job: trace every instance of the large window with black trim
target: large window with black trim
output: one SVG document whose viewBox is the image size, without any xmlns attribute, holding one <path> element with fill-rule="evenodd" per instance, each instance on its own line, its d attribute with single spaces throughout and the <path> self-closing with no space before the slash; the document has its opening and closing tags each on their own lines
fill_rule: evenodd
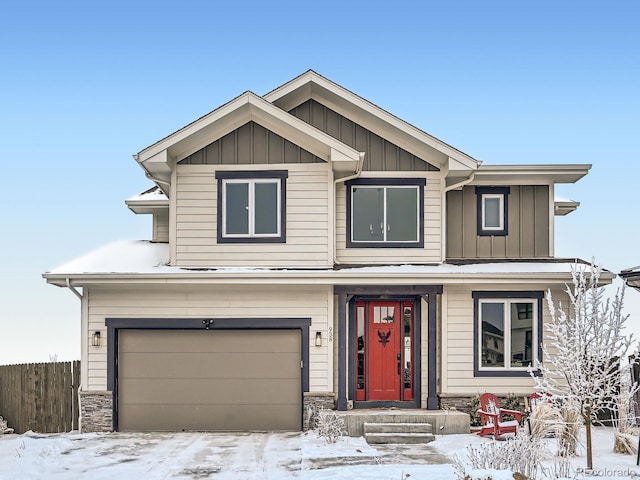
<svg viewBox="0 0 640 480">
<path fill-rule="evenodd" d="M 425 179 L 402 179 L 366 178 L 346 181 L 347 195 L 347 247 L 357 248 L 370 247 L 406 247 L 421 248 L 424 244 L 424 193 Z"/>
<path fill-rule="evenodd" d="M 528 366 L 534 366 L 541 357 L 542 319 L 542 304 L 543 292 L 530 291 L 526 292 L 473 292 L 474 308 L 474 372 L 476 376 L 528 375 Z"/>
<path fill-rule="evenodd" d="M 286 187 L 287 171 L 220 171 L 216 172 L 218 192 L 217 227 L 217 237 L 218 243 L 265 243 L 269 242 L 284 243 L 286 239 Z"/>
</svg>

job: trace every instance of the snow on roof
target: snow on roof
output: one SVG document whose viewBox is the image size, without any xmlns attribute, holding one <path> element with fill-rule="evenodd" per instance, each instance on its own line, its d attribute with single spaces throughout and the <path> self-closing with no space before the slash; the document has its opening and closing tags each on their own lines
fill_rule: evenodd
<svg viewBox="0 0 640 480">
<path fill-rule="evenodd" d="M 154 243 L 147 241 L 129 240 L 127 241 L 118 241 L 107 245 L 55 268 L 48 273 L 54 275 L 63 274 L 68 275 L 88 273 L 151 273 L 158 272 L 160 268 L 169 262 L 169 245 L 165 243 Z"/>
<path fill-rule="evenodd" d="M 388 275 L 420 275 L 431 276 L 454 275 L 539 274 L 569 274 L 577 260 L 549 261 L 507 261 L 467 263 L 460 265 L 447 263 L 432 265 L 350 266 L 338 268 L 310 268 L 306 269 L 294 268 L 242 267 L 190 268 L 169 266 L 169 245 L 165 243 L 156 243 L 138 240 L 129 240 L 112 243 L 55 268 L 44 276 L 71 276 L 87 274 L 97 275 L 104 274 L 156 274 L 160 275 L 197 273 L 250 275 L 263 273 L 282 274 L 295 272 L 319 276 L 324 272 L 330 272 L 333 276 L 344 277 L 381 274 Z"/>
<path fill-rule="evenodd" d="M 143 192 L 128 199 L 127 198 L 127 202 L 148 201 L 164 201 L 169 199 L 162 190 L 156 185 Z"/>
</svg>

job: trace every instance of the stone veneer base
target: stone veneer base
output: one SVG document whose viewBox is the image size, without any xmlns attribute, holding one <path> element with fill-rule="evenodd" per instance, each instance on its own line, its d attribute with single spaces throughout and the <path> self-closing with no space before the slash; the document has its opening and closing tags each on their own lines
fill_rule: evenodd
<svg viewBox="0 0 640 480">
<path fill-rule="evenodd" d="M 96 432 L 109 432 L 113 431 L 113 397 L 112 392 L 108 391 L 79 391 L 80 403 L 80 430 L 83 433 Z"/>
</svg>

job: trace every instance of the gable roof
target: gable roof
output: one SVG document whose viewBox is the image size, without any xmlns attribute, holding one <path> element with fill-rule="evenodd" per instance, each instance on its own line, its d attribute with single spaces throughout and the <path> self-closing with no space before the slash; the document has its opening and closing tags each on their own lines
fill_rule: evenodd
<svg viewBox="0 0 640 480">
<path fill-rule="evenodd" d="M 234 99 L 141 151 L 133 156 L 152 179 L 162 185 L 169 185 L 171 173 L 176 163 L 186 157 L 248 122 L 253 121 L 301 147 L 320 158 L 331 163 L 334 170 L 340 172 L 355 172 L 364 157 L 364 153 L 359 152 L 316 128 L 279 108 L 253 93 L 248 91 Z"/>
<path fill-rule="evenodd" d="M 436 166 L 442 169 L 474 171 L 481 162 L 410 124 L 363 98 L 326 78 L 312 70 L 308 71 L 263 96 L 267 101 L 276 105 L 284 110 L 288 111 L 308 100 L 313 99 L 417 156 L 421 158 L 429 158 L 433 156 L 429 149 L 435 150 L 442 154 L 442 163 Z"/>
</svg>

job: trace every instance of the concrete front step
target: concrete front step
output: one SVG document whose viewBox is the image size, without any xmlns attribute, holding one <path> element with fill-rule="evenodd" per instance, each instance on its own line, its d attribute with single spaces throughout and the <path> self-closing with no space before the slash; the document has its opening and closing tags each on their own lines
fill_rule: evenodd
<svg viewBox="0 0 640 480">
<path fill-rule="evenodd" d="M 367 433 L 365 436 L 365 440 L 370 444 L 425 444 L 435 440 L 434 434 L 428 433 Z"/>
<path fill-rule="evenodd" d="M 418 423 L 405 423 L 397 422 L 399 423 L 373 422 L 368 422 L 363 425 L 365 434 L 368 433 L 432 433 L 432 425 L 426 422 Z"/>
<path fill-rule="evenodd" d="M 371 444 L 422 444 L 432 442 L 435 438 L 432 432 L 432 428 L 431 424 L 425 423 L 364 423 L 364 436 L 366 441 Z"/>
</svg>

